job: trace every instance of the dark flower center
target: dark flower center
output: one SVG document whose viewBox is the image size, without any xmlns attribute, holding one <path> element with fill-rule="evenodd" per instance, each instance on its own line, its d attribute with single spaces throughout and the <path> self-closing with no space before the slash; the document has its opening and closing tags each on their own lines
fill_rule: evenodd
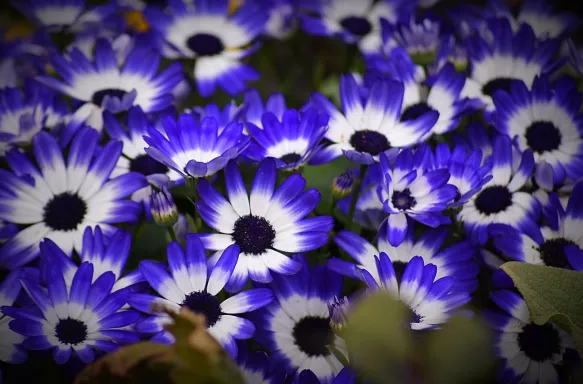
<svg viewBox="0 0 583 384">
<path fill-rule="evenodd" d="M 98 106 L 101 106 L 104 98 L 107 96 L 113 97 L 117 98 L 121 100 L 127 93 L 126 91 L 119 89 L 111 88 L 109 89 L 105 89 L 95 92 L 92 97 L 92 103 Z"/>
<path fill-rule="evenodd" d="M 531 359 L 538 362 L 542 362 L 548 360 L 555 354 L 560 352 L 560 337 L 558 331 L 552 326 L 550 324 L 538 325 L 531 323 L 524 327 L 518 336 L 518 347 Z"/>
<path fill-rule="evenodd" d="M 190 49 L 195 53 L 200 56 L 211 56 L 216 55 L 220 53 L 224 50 L 224 46 L 221 40 L 215 36 L 210 34 L 203 33 L 199 33 L 192 36 L 187 40 L 186 45 Z"/>
<path fill-rule="evenodd" d="M 44 208 L 44 214 L 43 216 L 45 224 L 54 230 L 65 231 L 69 231 L 77 229 L 77 227 L 83 220 L 87 212 L 87 204 L 76 194 L 66 192 L 55 196 L 48 202 Z"/>
<path fill-rule="evenodd" d="M 559 130 L 552 122 L 544 121 L 537 121 L 530 125 L 526 130 L 525 137 L 526 135 L 527 144 L 533 151 L 540 154 L 546 151 L 551 151 L 557 149 L 560 145 L 562 136 Z"/>
<path fill-rule="evenodd" d="M 405 270 L 408 264 L 408 262 L 396 261 L 392 262 L 392 263 L 396 278 L 397 282 L 400 284 Z"/>
<path fill-rule="evenodd" d="M 334 341 L 334 333 L 331 327 L 330 320 L 329 318 L 310 316 L 302 318 L 295 326 L 292 333 L 295 343 L 299 348 L 302 351 L 309 356 L 326 356 L 330 354 L 327 345 L 332 345 Z"/>
<path fill-rule="evenodd" d="M 400 210 L 406 210 L 410 209 L 416 205 L 416 199 L 411 195 L 411 191 L 407 188 L 402 191 L 394 191 L 393 195 L 391 200 L 394 207 Z"/>
<path fill-rule="evenodd" d="M 205 316 L 207 327 L 210 328 L 219 320 L 222 314 L 220 304 L 216 297 L 204 291 L 198 291 L 188 294 L 182 304 L 193 312 Z"/>
<path fill-rule="evenodd" d="M 354 133 L 351 137 L 349 142 L 356 151 L 361 152 L 368 153 L 375 156 L 389 149 L 390 145 L 387 138 L 382 134 L 376 131 L 362 130 Z"/>
<path fill-rule="evenodd" d="M 279 158 L 286 164 L 291 164 L 295 163 L 300 160 L 302 156 L 296 153 L 289 153 Z"/>
<path fill-rule="evenodd" d="M 137 172 L 147 176 L 155 174 L 164 174 L 168 171 L 168 167 L 147 155 L 139 155 L 139 156 L 131 160 L 129 168 L 131 172 Z"/>
<path fill-rule="evenodd" d="M 265 250 L 273 246 L 273 242 L 275 238 L 276 233 L 271 224 L 263 217 L 251 215 L 248 215 L 238 218 L 234 225 L 234 231 L 232 235 L 233 241 L 239 246 L 242 253 L 255 255 L 259 255 L 265 252 Z"/>
<path fill-rule="evenodd" d="M 516 79 L 510 78 L 497 78 L 492 80 L 485 84 L 482 88 L 482 93 L 492 97 L 495 92 L 499 90 L 502 90 L 510 93 L 512 82 Z"/>
<path fill-rule="evenodd" d="M 570 263 L 568 261 L 565 251 L 565 246 L 575 244 L 575 243 L 569 240 L 562 238 L 555 238 L 557 239 L 548 240 L 543 243 L 539 248 L 540 255 L 545 265 L 555 267 L 567 269 L 571 269 Z"/>
<path fill-rule="evenodd" d="M 503 186 L 493 186 L 486 188 L 479 193 L 475 201 L 475 205 L 479 212 L 488 215 L 504 211 L 512 205 L 512 195 L 508 188 Z"/>
<path fill-rule="evenodd" d="M 344 28 L 354 35 L 360 37 L 367 35 L 372 29 L 372 25 L 367 19 L 362 17 L 351 16 L 343 19 L 340 23 L 342 26 Z"/>
<path fill-rule="evenodd" d="M 145 3 L 152 6 L 166 7 L 167 5 L 167 0 L 145 0 Z"/>
<path fill-rule="evenodd" d="M 55 334 L 57 338 L 61 343 L 75 345 L 80 343 L 86 340 L 87 334 L 87 327 L 84 322 L 69 317 L 65 319 L 61 319 L 55 328 Z"/>
<path fill-rule="evenodd" d="M 428 104 L 424 102 L 419 103 L 415 104 L 408 107 L 402 112 L 401 116 L 400 121 L 404 122 L 405 121 L 414 120 L 426 113 L 433 110 Z"/>
</svg>

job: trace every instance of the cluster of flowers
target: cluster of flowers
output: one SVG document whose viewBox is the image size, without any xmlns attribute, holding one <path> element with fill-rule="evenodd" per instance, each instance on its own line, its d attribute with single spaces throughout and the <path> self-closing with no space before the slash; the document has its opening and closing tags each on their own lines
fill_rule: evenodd
<svg viewBox="0 0 583 384">
<path fill-rule="evenodd" d="M 552 323 L 535 326 L 524 301 L 500 266 L 506 259 L 583 271 L 583 182 L 583 133 L 582 96 L 577 87 L 583 73 L 583 54 L 568 37 L 581 23 L 574 15 L 555 12 L 545 0 L 524 0 L 517 13 L 500 0 L 490 0 L 485 7 L 462 6 L 438 16 L 429 9 L 438 1 L 362 0 L 253 1 L 199 0 L 140 1 L 121 0 L 88 9 L 82 0 L 13 0 L 13 4 L 37 27 L 31 34 L 13 36 L 5 30 L 0 68 L 0 269 L 7 271 L 0 287 L 0 361 L 24 364 L 28 350 L 50 350 L 58 365 L 76 359 L 86 363 L 121 346 L 147 339 L 172 344 L 173 338 L 164 328 L 171 317 L 151 311 L 153 302 L 177 309 L 184 307 L 205 316 L 208 330 L 238 362 L 248 383 L 354 383 L 357 376 L 326 347 L 332 345 L 348 356 L 344 342 L 333 330 L 342 327 L 354 299 L 343 295 L 343 280 L 360 280 L 367 292 L 387 291 L 409 307 L 413 331 L 436 330 L 473 298 L 480 270 L 490 273 L 492 309 L 480 312 L 498 333 L 495 351 L 501 360 L 500 382 L 555 383 L 567 353 L 575 353 L 572 337 Z M 342 74 L 339 83 L 340 108 L 317 91 L 297 109 L 288 107 L 283 94 L 271 94 L 265 101 L 250 85 L 262 76 L 243 60 L 258 50 L 263 39 L 287 39 L 296 29 L 356 45 L 366 64 L 366 72 Z M 142 260 L 135 271 L 123 271 L 132 247 L 132 228 L 151 220 L 167 226 L 174 239 L 167 244 L 166 262 Z M 329 163 L 342 156 L 357 165 L 333 180 L 334 216 L 314 214 L 322 198 L 318 189 L 305 189 L 304 168 Z M 190 211 L 202 225 L 193 233 L 183 212 L 178 212 L 170 191 L 180 184 L 196 192 Z M 243 95 L 243 103 L 211 104 L 185 109 L 182 102 L 190 92 L 209 98 L 220 89 L 233 97 Z M 324 250 L 337 253 L 318 265 L 308 256 Z M 248 353 L 247 340 L 260 344 L 265 352 Z M 58 48 L 54 36 L 72 36 L 72 42 Z M 255 169 L 253 180 L 244 180 L 241 168 Z"/>
</svg>

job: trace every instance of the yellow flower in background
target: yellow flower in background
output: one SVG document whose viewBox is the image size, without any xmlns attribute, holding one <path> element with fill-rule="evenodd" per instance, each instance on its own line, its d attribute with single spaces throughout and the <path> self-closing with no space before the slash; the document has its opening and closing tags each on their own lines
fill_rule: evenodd
<svg viewBox="0 0 583 384">
<path fill-rule="evenodd" d="M 129 29 L 130 29 L 136 32 L 144 32 L 149 31 L 150 27 L 142 12 L 137 10 L 128 11 L 125 15 L 125 19 Z"/>
</svg>

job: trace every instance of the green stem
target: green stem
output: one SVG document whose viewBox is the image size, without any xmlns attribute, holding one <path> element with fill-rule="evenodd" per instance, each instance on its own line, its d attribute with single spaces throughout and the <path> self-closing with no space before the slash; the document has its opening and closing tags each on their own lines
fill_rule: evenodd
<svg viewBox="0 0 583 384">
<path fill-rule="evenodd" d="M 353 192 L 349 207 L 348 216 L 347 226 L 352 230 L 356 229 L 355 228 L 354 216 L 362 182 L 365 173 L 367 168 L 367 166 L 361 163 L 358 177 L 356 180 L 353 188 Z"/>
<path fill-rule="evenodd" d="M 176 242 L 177 240 L 176 234 L 172 226 L 171 226 L 167 228 L 170 236 L 171 240 L 172 241 Z"/>
</svg>

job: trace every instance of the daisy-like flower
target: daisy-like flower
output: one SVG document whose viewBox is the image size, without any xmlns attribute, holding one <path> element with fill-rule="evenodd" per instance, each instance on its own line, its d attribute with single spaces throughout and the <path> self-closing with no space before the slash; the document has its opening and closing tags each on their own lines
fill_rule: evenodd
<svg viewBox="0 0 583 384">
<path fill-rule="evenodd" d="M 458 192 L 457 187 L 448 183 L 450 176 L 447 168 L 429 170 L 426 164 L 427 159 L 431 154 L 431 149 L 425 145 L 415 151 L 408 149 L 403 149 L 398 155 L 393 166 L 385 155 L 381 155 L 382 178 L 377 190 L 378 197 L 383 203 L 384 209 L 390 215 L 387 219 L 388 223 L 386 227 L 388 240 L 391 245 L 398 246 L 403 242 L 408 231 L 408 217 L 431 227 L 436 227 L 449 221 L 442 213 L 452 201 Z"/>
<path fill-rule="evenodd" d="M 283 113 L 287 110 L 285 98 L 281 93 L 274 93 L 270 95 L 264 103 L 259 93 L 256 89 L 252 89 L 244 93 L 243 114 L 242 118 L 246 123 L 250 123 L 262 129 L 263 129 L 262 117 L 265 113 L 270 112 L 280 121 L 283 119 Z"/>
<path fill-rule="evenodd" d="M 142 45 L 136 45 L 126 58 L 121 69 L 118 63 L 118 59 L 111 43 L 105 39 L 99 39 L 95 45 L 94 61 L 88 58 L 76 48 L 71 49 L 68 58 L 55 54 L 51 55 L 51 63 L 63 80 L 44 75 L 36 77 L 39 81 L 83 103 L 71 117 L 70 123 L 76 125 L 86 124 L 100 131 L 103 127 L 103 110 L 115 113 L 127 111 L 131 106 L 140 106 L 143 111 L 147 113 L 158 111 L 172 104 L 173 98 L 171 91 L 183 78 L 181 63 L 173 63 L 161 73 L 157 74 L 160 58 L 158 54 L 149 47 Z"/>
<path fill-rule="evenodd" d="M 237 316 L 258 309 L 270 303 L 274 297 L 270 289 L 262 288 L 246 290 L 221 302 L 217 295 L 224 287 L 234 270 L 239 253 L 238 247 L 234 244 L 226 249 L 222 258 L 211 268 L 207 268 L 205 251 L 200 240 L 191 235 L 186 238 L 186 246 L 184 251 L 176 241 L 168 244 L 167 253 L 170 275 L 163 264 L 147 260 L 140 263 L 140 271 L 153 289 L 160 294 L 162 298 L 147 294 L 134 294 L 130 299 L 130 305 L 140 311 L 155 315 L 141 320 L 134 327 L 141 332 L 155 334 L 153 340 L 173 342 L 173 336 L 162 327 L 172 321 L 168 314 L 152 314 L 152 304 L 162 304 L 171 310 L 179 311 L 182 306 L 193 312 L 205 316 L 208 332 L 220 342 L 233 358 L 237 358 L 237 351 L 236 339 L 249 339 L 255 334 L 255 326 L 250 320 Z"/>
<path fill-rule="evenodd" d="M 440 143 L 435 148 L 435 159 L 432 168 L 437 169 L 447 168 L 451 176 L 447 183 L 457 187 L 458 193 L 453 201 L 449 205 L 449 207 L 459 207 L 466 203 L 471 197 L 480 192 L 486 183 L 492 179 L 491 171 L 492 167 L 492 162 L 483 163 L 483 157 L 480 149 L 470 150 L 463 146 L 459 145 L 454 146 L 452 151 L 448 143 Z"/>
<path fill-rule="evenodd" d="M 582 178 L 576 180 L 566 179 L 564 183 L 556 184 L 554 182 L 555 178 L 553 168 L 550 164 L 543 160 L 535 165 L 535 170 L 531 180 L 532 184 L 535 188 L 532 194 L 541 204 L 543 214 L 547 217 L 555 215 L 553 200 L 552 194 L 554 196 L 565 210 L 574 187 L 577 183 L 583 180 Z"/>
<path fill-rule="evenodd" d="M 353 76 L 349 74 L 341 77 L 340 84 L 340 96 L 344 113 L 339 112 L 335 105 L 318 92 L 312 96 L 310 103 L 330 115 L 329 128 L 325 137 L 333 143 L 324 149 L 318 157 L 321 161 L 325 160 L 330 161 L 343 154 L 351 161 L 362 164 L 372 164 L 379 161 L 379 155 L 383 153 L 391 157 L 398 152 L 397 148 L 410 146 L 419 142 L 426 133 L 430 131 L 438 119 L 439 115 L 436 111 L 428 111 L 406 121 L 400 121 L 403 103 L 404 89 L 402 83 L 395 80 L 377 79 L 372 85 L 367 99 L 363 103 L 360 88 Z"/>
<path fill-rule="evenodd" d="M 17 226 L 12 223 L 10 223 L 0 220 L 0 244 L 1 244 L 13 237 L 17 232 L 18 234 L 18 226 Z"/>
<path fill-rule="evenodd" d="M 487 159 L 492 155 L 493 149 L 493 143 L 495 138 L 501 134 L 490 125 L 486 126 L 481 121 L 470 121 L 466 127 L 464 134 L 455 131 L 451 133 L 452 145 L 455 147 L 459 146 L 465 148 L 468 153 L 471 153 L 475 151 L 480 151 L 482 154 L 482 160 L 481 164 L 484 165 Z"/>
<path fill-rule="evenodd" d="M 65 162 L 63 154 L 56 141 L 49 133 L 40 132 L 33 139 L 33 149 L 38 168 L 24 154 L 17 150 L 11 150 L 5 158 L 13 171 L 0 170 L 2 181 L 0 203 L 0 219 L 27 227 L 20 232 L 0 248 L 0 264 L 11 269 L 24 265 L 35 258 L 39 251 L 39 243 L 44 237 L 53 240 L 66 254 L 71 255 L 73 249 L 81 250 L 83 234 L 86 228 L 100 225 L 107 234 L 113 232 L 115 223 L 131 222 L 137 220 L 141 209 L 139 204 L 124 198 L 147 184 L 142 175 L 135 173 L 127 173 L 114 178 L 109 177 L 121 153 L 123 143 L 111 141 L 102 148 L 98 148 L 99 134 L 91 128 L 84 128 L 77 133 L 68 150 L 68 158 Z"/>
<path fill-rule="evenodd" d="M 275 159 L 277 168 L 283 170 L 294 170 L 307 164 L 314 158 L 318 156 L 318 152 L 325 146 L 321 142 L 328 128 L 328 115 L 319 112 L 314 108 L 308 108 L 300 112 L 294 109 L 289 109 L 284 112 L 282 118 L 278 119 L 272 112 L 265 112 L 262 117 L 262 129 L 249 122 L 247 124 L 247 129 L 252 139 L 251 143 L 244 153 L 245 156 L 255 161 L 259 162 L 268 157 Z"/>
<path fill-rule="evenodd" d="M 47 62 L 47 55 L 49 50 L 55 47 L 49 36 L 43 31 L 38 31 L 29 35 L 15 39 L 7 38 L 7 34 L 11 32 L 10 27 L 4 34 L 0 42 L 0 88 L 9 87 L 17 87 L 23 85 L 25 79 L 33 77 L 45 71 Z M 15 24 L 14 28 L 19 28 L 19 24 Z"/>
<path fill-rule="evenodd" d="M 219 135 L 223 131 L 228 124 L 234 121 L 238 121 L 242 120 L 242 116 L 244 113 L 244 105 L 237 105 L 233 99 L 230 103 L 226 104 L 222 110 L 217 104 L 213 103 L 206 104 L 205 106 L 195 106 L 189 109 L 185 109 L 185 112 L 190 112 L 196 114 L 201 120 L 205 117 L 211 117 L 217 120 L 219 128 Z"/>
<path fill-rule="evenodd" d="M 327 303 L 333 301 L 335 296 L 339 296 L 342 286 L 341 276 L 323 266 L 309 267 L 306 258 L 297 254 L 294 259 L 303 266 L 296 275 L 276 275 L 270 285 L 276 297 L 274 301 L 257 314 L 257 326 L 263 330 L 256 335 L 256 340 L 270 350 L 275 366 L 285 367 L 288 373 L 296 376 L 306 369 L 311 370 L 321 383 L 331 383 L 336 375 L 343 369 L 342 363 L 331 353 L 327 346 L 332 345 L 347 357 L 347 353 L 344 340 L 337 336 L 332 327 Z"/>
<path fill-rule="evenodd" d="M 468 58 L 467 51 L 464 45 L 455 38 L 455 36 L 450 36 L 442 39 L 436 54 L 435 62 L 428 65 L 428 73 L 433 74 L 438 73 L 441 68 L 447 63 L 452 63 L 457 71 L 464 72 L 466 71 L 468 64 Z"/>
<path fill-rule="evenodd" d="M 161 118 L 162 132 L 152 127 L 148 128 L 144 140 L 149 146 L 144 150 L 147 154 L 162 164 L 170 168 L 183 178 L 189 177 L 196 178 L 211 176 L 225 167 L 228 161 L 237 157 L 248 145 L 250 139 L 242 134 L 243 124 L 236 121 L 230 122 L 219 134 L 219 126 L 216 119 L 212 117 L 206 117 L 199 119 L 191 113 L 182 113 L 177 120 L 168 115 Z M 170 175 L 171 179 L 177 180 L 176 176 Z"/>
<path fill-rule="evenodd" d="M 77 33 L 88 29 L 102 27 L 107 19 L 116 11 L 117 7 L 115 3 L 97 6 L 87 9 L 86 0 L 11 0 L 12 5 L 29 19 L 37 25 L 45 28 L 52 32 L 68 32 Z"/>
<path fill-rule="evenodd" d="M 408 263 L 416 256 L 421 256 L 425 263 L 431 263 L 437 267 L 437 279 L 446 276 L 454 277 L 455 285 L 452 291 L 474 291 L 477 287 L 477 275 L 480 268 L 475 261 L 476 251 L 475 246 L 468 241 L 460 241 L 446 248 L 442 247 L 449 233 L 445 228 L 431 229 L 425 232 L 415 241 L 413 223 L 406 238 L 397 248 L 388 243 L 387 235 L 386 222 L 379 228 L 377 247 L 355 233 L 344 230 L 340 231 L 334 239 L 337 245 L 352 257 L 358 264 L 354 264 L 337 258 L 330 258 L 327 263 L 328 267 L 343 275 L 359 279 L 358 268 L 368 270 L 378 282 L 375 258 L 382 252 L 386 253 L 392 261 L 393 268 L 398 280 L 402 277 Z"/>
<path fill-rule="evenodd" d="M 17 269 L 9 273 L 0 284 L 0 361 L 15 364 L 23 363 L 27 358 L 27 354 L 25 350 L 21 345 L 25 338 L 21 334 L 17 333 L 10 329 L 9 324 L 12 318 L 3 313 L 2 308 L 8 306 L 12 306 L 20 293 L 22 287 L 20 283 L 21 270 Z"/>
<path fill-rule="evenodd" d="M 297 12 L 295 8 L 295 1 L 291 0 L 261 0 L 259 3 L 267 8 L 269 16 L 265 26 L 265 33 L 267 36 L 282 40 L 287 38 L 295 31 L 297 24 Z"/>
<path fill-rule="evenodd" d="M 254 52 L 259 47 L 253 40 L 263 32 L 268 16 L 264 9 L 253 2 L 246 2 L 229 16 L 229 0 L 195 0 L 192 7 L 181 1 L 172 1 L 165 10 L 151 8 L 146 10 L 146 16 L 152 27 L 163 35 L 167 43 L 164 55 L 172 59 L 182 58 L 195 60 L 193 77 L 196 81 L 199 93 L 204 97 L 212 95 L 218 85 L 232 96 L 237 95 L 245 89 L 247 82 L 259 79 L 259 74 L 254 69 L 240 61 Z"/>
<path fill-rule="evenodd" d="M 225 178 L 228 201 L 206 180 L 199 180 L 198 189 L 201 200 L 197 202 L 197 209 L 203 220 L 212 228 L 221 233 L 213 234 L 195 234 L 201 238 L 205 248 L 216 252 L 208 261 L 212 266 L 223 258 L 222 253 L 230 244 L 235 244 L 241 249 L 237 265 L 226 288 L 230 292 L 238 291 L 244 286 L 249 276 L 255 282 L 269 283 L 272 279 L 273 272 L 280 274 L 292 274 L 297 272 L 302 265 L 281 252 L 306 252 L 323 246 L 328 240 L 328 232 L 333 228 L 333 219 L 329 216 L 320 216 L 305 218 L 316 207 L 320 200 L 320 193 L 315 189 L 304 191 L 306 181 L 301 175 L 295 174 L 286 179 L 276 191 L 276 161 L 269 158 L 260 163 L 253 181 L 249 196 L 240 172 L 235 162 L 230 162 L 225 169 Z"/>
<path fill-rule="evenodd" d="M 512 259 L 539 265 L 545 265 L 554 267 L 578 270 L 583 270 L 583 220 L 583 182 L 579 182 L 574 188 L 571 196 L 568 201 L 566 211 L 555 196 L 551 204 L 555 211 L 555 216 L 548 216 L 549 226 L 537 227 L 529 231 L 520 231 L 506 225 L 491 225 L 489 231 L 492 235 L 494 246 L 505 256 Z"/>
<path fill-rule="evenodd" d="M 412 330 L 422 330 L 435 328 L 447 322 L 452 313 L 471 300 L 470 292 L 463 290 L 452 291 L 456 283 L 454 277 L 446 276 L 436 279 L 438 268 L 433 264 L 424 264 L 423 257 L 417 256 L 410 259 L 403 272 L 402 276 L 397 276 L 397 271 L 391 259 L 386 253 L 382 252 L 379 256 L 375 256 L 376 268 L 372 270 L 360 269 L 359 273 L 362 279 L 372 291 L 381 290 L 389 293 L 402 302 L 411 310 L 410 317 L 410 325 Z"/>
<path fill-rule="evenodd" d="M 582 96 L 578 91 L 573 81 L 551 88 L 547 76 L 541 76 L 534 80 L 530 91 L 523 82 L 516 81 L 512 83 L 509 93 L 502 91 L 495 93 L 493 98 L 496 109 L 494 117 L 494 125 L 497 130 L 513 139 L 520 150 L 532 149 L 536 163 L 544 161 L 552 166 L 556 184 L 562 183 L 565 178 L 577 179 L 583 176 L 583 116 L 579 112 L 582 100 Z"/>
<path fill-rule="evenodd" d="M 531 384 L 540 383 L 556 383 L 560 382 L 556 367 L 564 364 L 565 353 L 569 351 L 575 353 L 575 342 L 569 334 L 551 322 L 541 325 L 536 325 L 532 320 L 525 301 L 515 292 L 503 289 L 492 292 L 490 296 L 493 301 L 501 310 L 487 310 L 484 314 L 487 321 L 496 332 L 495 352 L 498 357 L 504 360 L 498 371 L 498 378 L 501 383 L 514 383 L 518 382 Z"/>
<path fill-rule="evenodd" d="M 471 239 L 479 244 L 485 244 L 488 236 L 487 229 L 489 225 L 494 223 L 507 224 L 517 228 L 526 230 L 534 228 L 541 211 L 540 204 L 533 195 L 519 191 L 530 178 L 534 168 L 534 158 L 531 150 L 525 150 L 521 156 L 513 146 L 509 137 L 500 135 L 495 138 L 492 155 L 489 159 L 492 163 L 492 179 L 486 183 L 481 191 L 475 195 L 464 205 L 457 219 L 462 222 L 466 232 Z"/>
<path fill-rule="evenodd" d="M 15 88 L 8 88 L 0 89 L 0 157 L 4 156 L 9 149 L 29 144 L 35 134 L 44 129 L 50 130 L 56 127 L 61 123 L 68 112 L 67 106 L 57 96 L 52 90 L 32 80 L 26 79 L 22 90 Z"/>
<path fill-rule="evenodd" d="M 276 381 L 274 376 L 268 373 L 270 367 L 269 366 L 270 361 L 267 354 L 262 351 L 250 352 L 247 347 L 243 347 L 239 344 L 238 348 L 239 352 L 237 359 L 237 364 L 243 377 L 244 384 L 275 384 L 283 381 Z M 282 370 L 278 377 L 279 378 L 285 379 L 285 374 Z"/>
<path fill-rule="evenodd" d="M 461 96 L 480 99 L 487 114 L 495 110 L 492 97 L 497 90 L 509 90 L 513 80 L 521 80 L 530 88 L 536 76 L 545 73 L 551 73 L 557 66 L 553 58 L 559 47 L 558 42 L 554 40 L 548 40 L 544 42 L 538 42 L 531 27 L 524 23 L 516 33 L 512 31 L 510 23 L 504 19 L 493 19 L 488 22 L 489 31 L 493 36 L 492 41 L 475 32 L 468 40 L 468 54 L 470 62 L 471 76 L 467 78 Z"/>
<path fill-rule="evenodd" d="M 326 379 L 321 381 L 316 374 L 312 370 L 308 369 L 304 370 L 299 374 L 293 384 L 321 384 L 325 383 L 338 384 L 353 384 L 357 383 L 357 374 L 353 371 L 346 367 L 337 374 L 331 382 Z"/>
<path fill-rule="evenodd" d="M 36 281 L 26 277 L 21 279 L 22 286 L 34 304 L 33 308 L 3 307 L 14 319 L 9 323 L 10 328 L 26 337 L 22 345 L 29 350 L 51 350 L 55 361 L 59 364 L 67 363 L 74 353 L 83 363 L 90 363 L 96 358 L 96 353 L 113 351 L 121 345 L 140 341 L 138 333 L 122 329 L 135 323 L 140 316 L 138 311 L 120 309 L 126 304 L 131 292 L 128 288 L 111 293 L 115 278 L 112 272 L 105 272 L 92 283 L 94 269 L 91 263 L 83 262 L 76 272 L 71 285 L 67 286 L 64 276 L 56 266 L 48 267 L 47 290 Z"/>
<path fill-rule="evenodd" d="M 346 0 L 301 0 L 299 6 L 314 15 L 302 15 L 302 28 L 312 35 L 339 37 L 349 44 L 357 44 L 363 54 L 374 54 L 380 47 L 382 43 L 381 36 L 381 17 L 393 23 L 409 14 L 413 7 L 413 3 L 400 0 L 383 0 L 375 2 L 371 0 L 356 1 Z"/>
</svg>

